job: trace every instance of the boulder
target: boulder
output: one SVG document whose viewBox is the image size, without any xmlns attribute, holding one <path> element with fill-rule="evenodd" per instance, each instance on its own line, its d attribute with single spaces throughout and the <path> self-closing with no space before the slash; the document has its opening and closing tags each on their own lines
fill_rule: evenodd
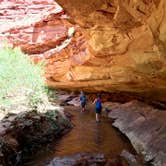
<svg viewBox="0 0 166 166">
<path fill-rule="evenodd" d="M 57 157 L 52 160 L 48 165 L 49 166 L 61 166 L 68 165 L 66 166 L 82 165 L 88 165 L 86 166 L 93 165 L 99 165 L 104 166 L 107 160 L 104 155 L 99 153 L 95 154 L 94 152 L 94 154 L 88 153 L 78 153 L 80 154 L 76 154 L 62 157 Z"/>
<path fill-rule="evenodd" d="M 42 148 L 40 147 L 47 144 L 54 140 L 54 141 L 71 129 L 72 125 L 68 118 L 66 117 L 62 111 L 51 110 L 44 114 L 39 113 L 35 112 L 23 112 L 16 115 L 10 115 L 2 120 L 0 122 L 0 165 L 22 165 L 22 160 L 27 159 L 34 153 L 38 151 L 38 150 Z"/>
<path fill-rule="evenodd" d="M 165 136 L 166 130 L 166 126 L 165 122 L 166 116 L 166 111 L 162 110 L 156 109 L 141 102 L 136 101 L 132 101 L 130 102 L 112 107 L 112 111 L 108 114 L 109 117 L 114 119 L 113 127 L 114 126 L 118 128 L 118 129 L 128 137 L 138 154 L 144 156 L 144 160 L 153 164 L 156 166 L 163 166 L 166 162 L 166 134 Z"/>
</svg>

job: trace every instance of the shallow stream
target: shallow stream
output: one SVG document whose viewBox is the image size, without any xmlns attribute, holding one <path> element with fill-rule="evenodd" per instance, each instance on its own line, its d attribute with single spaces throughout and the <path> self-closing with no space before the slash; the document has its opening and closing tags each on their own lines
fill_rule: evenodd
<svg viewBox="0 0 166 166">
<path fill-rule="evenodd" d="M 108 159 L 113 158 L 114 158 L 119 155 L 120 155 L 121 151 L 125 149 L 132 153 L 134 152 L 134 151 L 130 143 L 127 138 L 126 138 L 110 124 L 113 122 L 109 118 L 103 117 L 100 123 L 96 123 L 95 118 L 95 113 L 92 111 L 87 111 L 82 113 L 78 110 L 80 109 L 72 110 L 71 111 L 71 107 L 66 107 L 66 110 L 72 114 L 72 121 L 74 124 L 74 126 L 72 130 L 57 141 L 50 146 L 48 151 L 48 148 L 44 147 L 44 149 L 41 149 L 40 154 L 33 155 L 30 162 L 25 163 L 22 165 L 31 166 L 41 166 L 46 165 L 47 162 L 55 157 L 63 156 L 83 152 L 97 152 L 105 154 L 105 155 Z"/>
</svg>

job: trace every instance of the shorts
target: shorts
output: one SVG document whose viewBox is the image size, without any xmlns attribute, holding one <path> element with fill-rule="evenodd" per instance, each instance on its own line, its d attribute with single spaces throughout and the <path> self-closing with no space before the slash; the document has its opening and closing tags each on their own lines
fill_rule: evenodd
<svg viewBox="0 0 166 166">
<path fill-rule="evenodd" d="M 86 104 L 85 102 L 81 102 L 82 109 L 83 108 L 84 108 Z"/>
<path fill-rule="evenodd" d="M 101 114 L 101 112 L 102 108 L 96 108 L 96 112 L 97 114 Z"/>
</svg>

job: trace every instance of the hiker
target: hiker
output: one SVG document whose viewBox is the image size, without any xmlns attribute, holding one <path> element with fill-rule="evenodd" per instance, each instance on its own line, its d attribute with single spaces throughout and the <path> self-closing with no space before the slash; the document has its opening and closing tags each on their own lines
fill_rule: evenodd
<svg viewBox="0 0 166 166">
<path fill-rule="evenodd" d="M 100 122 L 100 118 L 102 109 L 101 96 L 102 95 L 98 94 L 96 99 L 95 99 L 93 103 L 95 104 L 96 114 L 96 122 Z"/>
<path fill-rule="evenodd" d="M 87 102 L 85 94 L 84 94 L 82 90 L 80 96 L 80 101 L 82 109 L 82 112 L 86 111 L 85 110 L 86 102 Z"/>
</svg>

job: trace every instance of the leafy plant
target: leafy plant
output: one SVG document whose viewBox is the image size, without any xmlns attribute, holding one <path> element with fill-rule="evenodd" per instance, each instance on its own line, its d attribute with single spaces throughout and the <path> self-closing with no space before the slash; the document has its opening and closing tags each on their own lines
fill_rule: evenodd
<svg viewBox="0 0 166 166">
<path fill-rule="evenodd" d="M 12 49 L 6 46 L 0 50 L 0 106 L 1 108 L 5 108 L 9 107 L 13 104 L 18 104 L 22 103 L 23 104 L 27 103 L 32 107 L 36 107 L 39 102 L 41 101 L 43 94 L 45 94 L 45 84 L 43 76 L 42 78 L 43 70 L 43 63 L 34 64 L 33 60 L 31 60 L 28 56 L 21 52 L 20 48 L 16 48 Z"/>
</svg>

